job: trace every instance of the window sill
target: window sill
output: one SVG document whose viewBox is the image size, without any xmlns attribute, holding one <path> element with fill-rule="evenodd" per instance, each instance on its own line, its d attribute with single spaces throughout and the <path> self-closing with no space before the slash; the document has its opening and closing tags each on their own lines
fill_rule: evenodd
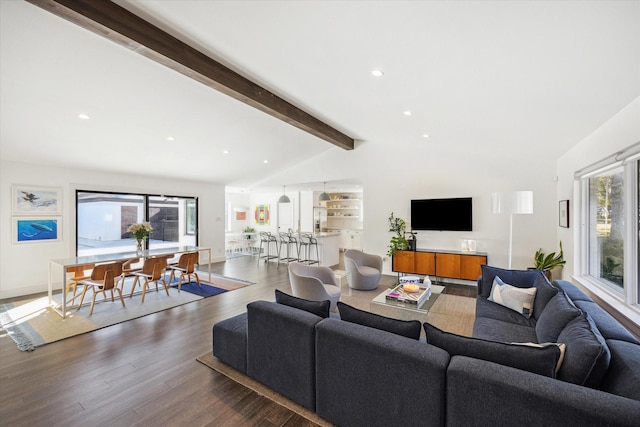
<svg viewBox="0 0 640 427">
<path fill-rule="evenodd" d="M 632 305 L 624 303 L 618 295 L 599 286 L 592 281 L 582 276 L 571 276 L 574 282 L 578 284 L 583 290 L 597 302 L 605 303 L 603 308 L 619 321 L 633 333 L 637 336 L 640 336 L 640 306 L 636 304 Z"/>
</svg>

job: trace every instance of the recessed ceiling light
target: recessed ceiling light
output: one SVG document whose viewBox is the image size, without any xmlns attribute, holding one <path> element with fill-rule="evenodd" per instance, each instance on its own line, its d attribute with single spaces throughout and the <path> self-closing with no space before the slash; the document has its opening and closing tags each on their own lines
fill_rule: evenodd
<svg viewBox="0 0 640 427">
<path fill-rule="evenodd" d="M 223 153 L 224 154 L 229 154 L 229 151 L 228 150 L 224 150 Z"/>
<path fill-rule="evenodd" d="M 90 117 L 86 114 L 82 113 L 78 115 L 78 118 L 85 120 L 88 120 Z"/>
<path fill-rule="evenodd" d="M 427 134 L 423 134 L 423 136 L 422 134 L 423 138 L 427 138 L 431 137 Z"/>
<path fill-rule="evenodd" d="M 268 163 L 268 160 L 264 160 L 263 163 L 266 164 Z"/>
<path fill-rule="evenodd" d="M 168 136 L 167 139 L 169 141 L 174 141 L 175 139 L 174 137 L 170 136 Z"/>
<path fill-rule="evenodd" d="M 413 113 L 409 110 L 406 111 L 405 110 L 403 114 L 407 116 L 411 116 L 412 114 Z"/>
<path fill-rule="evenodd" d="M 382 77 L 384 74 L 383 70 L 375 69 L 371 71 L 371 74 L 376 77 Z"/>
</svg>

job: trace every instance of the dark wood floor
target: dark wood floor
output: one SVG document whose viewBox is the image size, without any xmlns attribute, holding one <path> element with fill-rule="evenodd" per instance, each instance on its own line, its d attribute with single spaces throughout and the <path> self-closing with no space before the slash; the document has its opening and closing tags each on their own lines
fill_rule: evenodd
<svg viewBox="0 0 640 427">
<path fill-rule="evenodd" d="M 81 426 L 183 426 L 301 426 L 314 425 L 298 415 L 243 387 L 199 363 L 194 358 L 212 349 L 212 325 L 218 321 L 243 312 L 247 303 L 262 299 L 273 300 L 275 288 L 290 292 L 287 268 L 284 264 L 257 262 L 256 257 L 242 257 L 213 265 L 212 271 L 227 276 L 252 281 L 255 285 L 244 288 L 40 347 L 33 352 L 20 352 L 9 336 L 0 335 L 0 424 L 9 426 Z M 476 292 L 474 287 L 452 286 L 447 288 L 447 293 L 466 294 Z"/>
</svg>

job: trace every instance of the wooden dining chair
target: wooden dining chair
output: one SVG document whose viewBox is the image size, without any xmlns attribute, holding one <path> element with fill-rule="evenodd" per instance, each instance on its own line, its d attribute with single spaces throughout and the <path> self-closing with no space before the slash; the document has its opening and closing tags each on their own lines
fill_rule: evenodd
<svg viewBox="0 0 640 427">
<path fill-rule="evenodd" d="M 145 297 L 148 286 L 152 282 L 156 284 L 156 291 L 158 291 L 158 282 L 162 281 L 163 285 L 168 296 L 169 296 L 169 288 L 164 278 L 164 272 L 167 266 L 167 258 L 164 257 L 160 258 L 154 258 L 152 257 L 145 260 L 141 270 L 133 273 L 134 279 L 130 295 L 132 297 L 138 282 L 144 280 L 142 287 L 142 302 L 144 302 Z"/>
<path fill-rule="evenodd" d="M 199 277 L 195 270 L 198 259 L 198 252 L 183 253 L 179 259 L 177 265 L 171 265 L 167 267 L 171 272 L 169 280 L 169 285 L 170 287 L 177 272 L 180 273 L 178 285 L 178 292 L 180 292 L 183 279 L 185 279 L 185 284 L 191 283 L 191 276 L 193 275 L 199 287 L 201 286 Z"/>
<path fill-rule="evenodd" d="M 115 289 L 118 294 L 124 308 L 125 305 L 121 290 L 115 286 L 116 284 L 115 278 L 121 276 L 122 272 L 122 263 L 118 262 L 113 263 L 103 264 L 96 265 L 92 271 L 90 278 L 79 282 L 78 284 L 84 286 L 80 301 L 77 310 L 80 310 L 86 293 L 90 287 L 93 291 L 93 292 L 89 315 L 92 315 L 94 308 L 96 296 L 98 293 L 102 293 L 106 301 L 106 291 L 110 291 L 112 302 L 115 302 L 113 291 Z"/>
<path fill-rule="evenodd" d="M 65 291 L 67 295 L 72 289 L 73 292 L 71 300 L 68 306 L 72 306 L 74 301 L 76 297 L 76 293 L 78 284 L 82 281 L 90 278 L 90 272 L 88 275 L 87 271 L 94 268 L 95 264 L 85 264 L 87 265 L 82 265 L 67 267 L 66 272 L 69 273 L 73 273 L 73 276 L 69 278 L 67 283 L 65 287 Z"/>
</svg>

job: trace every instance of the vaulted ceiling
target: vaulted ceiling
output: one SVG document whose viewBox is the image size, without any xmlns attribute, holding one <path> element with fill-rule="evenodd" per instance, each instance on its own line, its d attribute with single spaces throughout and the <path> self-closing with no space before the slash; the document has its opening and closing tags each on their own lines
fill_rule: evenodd
<svg viewBox="0 0 640 427">
<path fill-rule="evenodd" d="M 542 152 L 554 158 L 567 150 L 640 95 L 640 2 L 594 1 L 523 2 L 377 1 L 117 1 L 120 5 L 351 138 L 376 144 L 424 141 L 429 144 L 446 144 L 460 151 L 499 150 L 521 156 Z M 247 188 L 270 175 L 329 150 L 343 150 L 326 141 L 211 88 L 153 60 L 27 2 L 0 0 L 0 155 L 7 160 L 209 181 Z M 383 77 L 371 76 L 372 69 L 383 70 Z M 77 118 L 80 112 L 89 115 L 88 121 Z"/>
</svg>

